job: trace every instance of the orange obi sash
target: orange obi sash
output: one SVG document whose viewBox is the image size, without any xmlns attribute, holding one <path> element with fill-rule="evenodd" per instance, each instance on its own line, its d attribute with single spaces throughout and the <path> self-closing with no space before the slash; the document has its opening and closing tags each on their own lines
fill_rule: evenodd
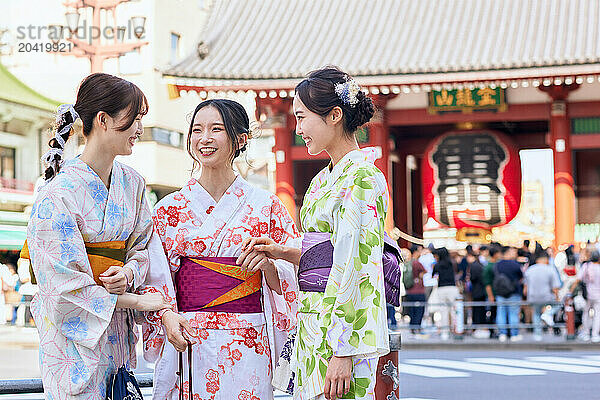
<svg viewBox="0 0 600 400">
<path fill-rule="evenodd" d="M 236 257 L 205 257 L 201 258 L 181 257 L 179 270 L 175 273 L 175 281 L 178 309 L 185 312 L 212 311 L 242 313 L 255 313 L 262 312 L 261 291 L 262 277 L 261 270 L 253 273 L 243 270 L 235 263 Z"/>
<path fill-rule="evenodd" d="M 102 285 L 102 283 L 99 279 L 99 275 L 106 271 L 109 267 L 114 266 L 123 267 L 126 259 L 127 252 L 126 245 L 126 241 L 107 241 L 109 242 L 84 243 L 92 271 L 94 280 L 98 285 Z M 20 258 L 30 259 L 27 242 L 26 240 L 20 254 Z M 37 282 L 31 266 L 30 264 L 30 272 L 32 280 L 32 283 L 36 284 Z"/>
</svg>

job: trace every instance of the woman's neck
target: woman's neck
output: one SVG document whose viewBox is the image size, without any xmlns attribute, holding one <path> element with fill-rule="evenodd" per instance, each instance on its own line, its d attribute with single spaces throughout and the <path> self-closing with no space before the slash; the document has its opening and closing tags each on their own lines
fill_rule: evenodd
<svg viewBox="0 0 600 400">
<path fill-rule="evenodd" d="M 236 175 L 232 168 L 228 167 L 220 168 L 211 168 L 201 167 L 201 174 L 198 181 L 217 203 L 223 195 L 235 180 L 236 179 Z"/>
<path fill-rule="evenodd" d="M 332 165 L 336 165 L 345 155 L 352 151 L 359 149 L 359 147 L 356 139 L 353 135 L 350 139 L 341 135 L 344 138 L 341 140 L 335 140 L 331 141 L 334 143 L 331 148 L 325 149 L 331 159 Z"/>
<path fill-rule="evenodd" d="M 110 185 L 110 179 L 115 155 L 108 152 L 101 148 L 101 146 L 93 140 L 89 140 L 85 146 L 80 158 L 80 160 L 87 164 L 100 178 L 108 189 Z"/>
</svg>

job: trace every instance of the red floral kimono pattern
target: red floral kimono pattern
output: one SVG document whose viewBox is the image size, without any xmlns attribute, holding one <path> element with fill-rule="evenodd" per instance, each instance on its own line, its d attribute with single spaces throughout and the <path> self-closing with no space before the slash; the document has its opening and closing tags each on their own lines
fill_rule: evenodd
<svg viewBox="0 0 600 400">
<path fill-rule="evenodd" d="M 281 244 L 297 245 L 299 234 L 290 215 L 275 195 L 254 187 L 238 176 L 231 186 L 217 203 L 196 180 L 192 180 L 179 191 L 165 197 L 155 207 L 153 219 L 158 238 L 149 244 L 151 266 L 144 291 L 160 291 L 176 307 L 173 275 L 179 268 L 180 257 L 237 257 L 241 252 L 241 243 L 245 238 L 267 236 Z M 262 300 L 264 311 L 260 313 L 184 312 L 194 330 L 197 343 L 192 347 L 194 400 L 239 399 L 252 400 L 272 398 L 271 375 L 288 332 L 295 327 L 297 290 L 294 266 L 284 261 L 275 261 L 282 287 L 282 295 L 278 295 L 269 288 L 264 280 L 262 284 Z M 157 362 L 155 369 L 154 399 L 177 399 L 179 395 L 178 378 L 178 354 L 167 340 L 161 327 L 159 313 L 147 313 L 143 329 L 145 359 Z M 187 359 L 184 355 L 184 397 L 188 397 Z"/>
</svg>

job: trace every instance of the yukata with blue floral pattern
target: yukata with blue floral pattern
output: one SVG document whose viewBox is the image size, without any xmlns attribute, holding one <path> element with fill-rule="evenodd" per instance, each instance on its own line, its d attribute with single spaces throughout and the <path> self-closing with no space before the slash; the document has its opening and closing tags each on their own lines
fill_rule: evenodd
<svg viewBox="0 0 600 400">
<path fill-rule="evenodd" d="M 27 238 L 32 265 L 40 289 L 33 299 L 31 308 L 40 337 L 39 358 L 46 399 L 59 400 L 66 399 L 105 400 L 107 380 L 122 364 L 135 369 L 137 332 L 132 329 L 131 311 L 116 308 L 117 295 L 111 294 L 103 287 L 95 284 L 84 243 L 126 241 L 128 250 L 125 263 L 134 273 L 133 290 L 145 280 L 149 264 L 147 245 L 153 230 L 150 208 L 145 198 L 145 184 L 143 178 L 131 168 L 114 161 L 108 190 L 96 172 L 78 158 L 66 162 L 57 175 L 40 189 L 32 209 Z"/>
</svg>

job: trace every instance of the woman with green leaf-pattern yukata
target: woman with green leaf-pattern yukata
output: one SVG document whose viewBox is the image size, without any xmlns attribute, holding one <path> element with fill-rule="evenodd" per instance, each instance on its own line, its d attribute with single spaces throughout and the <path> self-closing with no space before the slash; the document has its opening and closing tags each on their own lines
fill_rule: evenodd
<svg viewBox="0 0 600 400">
<path fill-rule="evenodd" d="M 310 73 L 296 88 L 293 107 L 297 122 L 296 133 L 302 136 L 310 154 L 315 155 L 326 150 L 332 162 L 312 180 L 300 212 L 301 224 L 305 232 L 330 232 L 333 246 L 333 263 L 322 292 L 302 290 L 302 275 L 299 280 L 298 328 L 290 363 L 294 378 L 294 399 L 335 399 L 340 398 L 373 399 L 378 359 L 389 352 L 383 273 L 382 266 L 384 223 L 388 201 L 388 188 L 384 175 L 374 164 L 378 152 L 373 148 L 359 149 L 355 135 L 357 128 L 368 122 L 374 114 L 373 102 L 347 74 L 334 67 L 327 67 Z M 240 259 L 254 252 L 263 252 L 272 258 L 281 258 L 299 265 L 301 253 L 300 249 L 279 245 L 266 238 L 253 238 L 244 243 L 246 249 Z"/>
</svg>

